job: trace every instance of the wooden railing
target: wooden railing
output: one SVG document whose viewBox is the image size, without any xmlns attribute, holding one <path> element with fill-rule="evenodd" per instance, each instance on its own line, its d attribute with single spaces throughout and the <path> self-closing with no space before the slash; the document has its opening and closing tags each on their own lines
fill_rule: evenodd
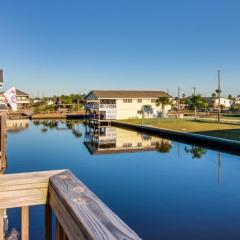
<svg viewBox="0 0 240 240">
<path fill-rule="evenodd" d="M 125 240 L 138 240 L 141 238 L 133 231 L 118 217 L 93 193 L 75 176 L 68 170 L 61 170 L 59 171 L 53 171 L 29 173 L 11 174 L 7 174 L 0 176 L 0 240 L 4 239 L 4 215 L 5 209 L 12 208 L 21 208 L 21 240 L 29 240 L 29 226 L 32 222 L 29 222 L 29 207 L 36 205 L 45 205 L 45 240 L 52 240 L 52 211 L 56 216 L 56 240 L 114 240 L 118 239 Z"/>
</svg>

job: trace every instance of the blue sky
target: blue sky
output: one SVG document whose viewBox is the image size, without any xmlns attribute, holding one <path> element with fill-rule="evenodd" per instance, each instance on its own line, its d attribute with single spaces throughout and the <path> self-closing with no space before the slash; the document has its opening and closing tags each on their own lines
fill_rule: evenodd
<svg viewBox="0 0 240 240">
<path fill-rule="evenodd" d="M 160 0 L 156 1 L 150 0 L 143 1 L 139 0 L 43 0 L 39 1 L 25 0 L 12 1 L 0 0 L 1 7 L 0 22 L 0 66 L 5 72 L 5 89 L 13 85 L 34 95 L 47 95 L 85 91 L 92 89 L 104 89 L 169 90 L 172 95 L 177 94 L 177 89 L 179 85 L 184 93 L 190 94 L 194 86 L 204 95 L 210 95 L 216 87 L 217 81 L 217 68 L 222 69 L 222 82 L 224 94 L 240 94 L 240 32 L 239 28 L 240 18 L 240 0 Z"/>
</svg>

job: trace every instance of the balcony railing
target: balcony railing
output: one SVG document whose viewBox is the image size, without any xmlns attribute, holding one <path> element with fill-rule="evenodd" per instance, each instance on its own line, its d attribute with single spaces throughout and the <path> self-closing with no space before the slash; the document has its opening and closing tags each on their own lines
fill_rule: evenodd
<svg viewBox="0 0 240 240">
<path fill-rule="evenodd" d="M 106 109 L 109 108 L 107 109 L 116 108 L 116 104 L 100 104 L 99 107 L 101 109 Z"/>
<path fill-rule="evenodd" d="M 97 109 L 95 110 L 102 109 L 111 109 L 115 108 L 114 109 L 116 108 L 116 104 L 85 104 L 85 109 L 90 109 L 88 110 L 93 109 L 91 110 Z"/>
</svg>

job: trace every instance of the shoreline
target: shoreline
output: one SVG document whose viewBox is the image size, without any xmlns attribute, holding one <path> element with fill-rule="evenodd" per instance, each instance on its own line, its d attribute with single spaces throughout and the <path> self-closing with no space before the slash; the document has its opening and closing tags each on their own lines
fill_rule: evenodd
<svg viewBox="0 0 240 240">
<path fill-rule="evenodd" d="M 194 133 L 184 132 L 168 129 L 155 127 L 146 125 L 132 124 L 119 121 L 112 121 L 111 124 L 113 126 L 124 127 L 130 129 L 141 131 L 155 135 L 159 136 L 159 135 L 167 138 L 192 145 L 196 145 L 219 151 L 233 154 L 238 155 L 240 155 L 240 141 L 221 138 L 203 135 Z"/>
</svg>

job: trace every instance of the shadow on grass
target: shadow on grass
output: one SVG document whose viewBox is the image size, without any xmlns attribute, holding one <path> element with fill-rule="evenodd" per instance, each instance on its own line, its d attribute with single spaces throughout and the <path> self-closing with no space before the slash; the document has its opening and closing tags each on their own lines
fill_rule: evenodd
<svg viewBox="0 0 240 240">
<path fill-rule="evenodd" d="M 206 135 L 215 137 L 224 138 L 232 140 L 235 140 L 240 141 L 240 129 L 227 129 L 223 130 L 218 130 L 202 131 L 196 131 L 191 133 Z"/>
<path fill-rule="evenodd" d="M 217 121 L 213 120 L 212 121 L 210 120 L 202 120 L 198 119 L 200 120 L 187 120 L 190 122 L 195 123 L 193 122 L 197 123 L 201 123 L 214 124 L 230 125 L 235 126 L 237 125 L 240 126 L 240 119 L 239 122 L 227 122 L 221 121 L 219 124 Z"/>
</svg>

